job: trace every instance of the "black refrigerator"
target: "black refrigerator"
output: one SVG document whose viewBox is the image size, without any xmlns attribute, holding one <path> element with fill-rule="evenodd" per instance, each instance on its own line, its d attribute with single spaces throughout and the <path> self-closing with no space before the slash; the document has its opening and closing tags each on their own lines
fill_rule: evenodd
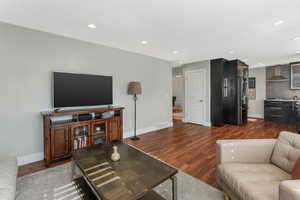
<svg viewBox="0 0 300 200">
<path fill-rule="evenodd" d="M 239 60 L 228 61 L 224 59 L 215 59 L 211 61 L 211 120 L 213 126 L 221 126 L 225 124 L 242 125 L 247 123 L 248 113 L 248 65 Z"/>
</svg>

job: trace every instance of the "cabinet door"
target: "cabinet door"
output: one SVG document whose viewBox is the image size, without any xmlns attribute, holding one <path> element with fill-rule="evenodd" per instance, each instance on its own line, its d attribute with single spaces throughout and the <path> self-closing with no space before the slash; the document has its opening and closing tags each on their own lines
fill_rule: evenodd
<svg viewBox="0 0 300 200">
<path fill-rule="evenodd" d="M 55 128 L 51 128 L 51 155 L 52 159 L 58 159 L 63 158 L 70 155 L 70 148 L 69 131 L 69 127 L 53 127 Z"/>
<path fill-rule="evenodd" d="M 90 125 L 87 121 L 87 123 L 81 123 L 70 127 L 71 131 L 70 130 L 71 135 L 70 140 L 71 138 L 70 144 L 71 148 L 71 151 L 78 150 L 89 146 L 90 142 Z"/>
<path fill-rule="evenodd" d="M 109 140 L 110 142 L 116 140 L 121 140 L 121 122 L 119 117 L 115 117 L 115 118 L 110 120 L 109 123 Z"/>
<path fill-rule="evenodd" d="M 223 119 L 225 123 L 230 124 L 235 124 L 235 115 L 236 111 L 235 110 L 237 106 L 235 102 L 236 96 L 236 91 L 234 91 L 238 88 L 236 88 L 235 79 L 230 77 L 225 77 L 224 80 L 224 87 L 223 106 Z"/>
<path fill-rule="evenodd" d="M 108 136 L 107 138 L 108 128 L 107 121 L 101 120 L 96 120 L 92 123 L 91 128 L 92 126 L 91 131 L 90 144 L 92 145 L 96 145 L 102 143 L 107 143 L 109 140 Z"/>
</svg>

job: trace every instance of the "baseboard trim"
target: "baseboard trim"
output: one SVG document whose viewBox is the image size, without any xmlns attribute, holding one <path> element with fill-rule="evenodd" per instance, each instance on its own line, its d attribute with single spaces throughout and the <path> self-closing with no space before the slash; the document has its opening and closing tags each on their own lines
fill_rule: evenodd
<svg viewBox="0 0 300 200">
<path fill-rule="evenodd" d="M 37 152 L 39 153 L 35 153 L 27 155 L 17 157 L 17 160 L 18 166 L 24 165 L 35 162 L 40 161 L 44 159 L 44 153 L 42 152 Z M 160 123 L 155 126 L 153 126 L 137 130 L 137 135 L 139 135 L 154 131 L 155 131 L 166 128 L 173 127 L 173 122 L 167 122 L 163 123 Z M 133 130 L 131 131 L 124 132 L 124 138 L 126 138 L 130 137 L 134 135 L 134 131 Z"/>
<path fill-rule="evenodd" d="M 212 126 L 210 121 L 207 121 L 202 124 L 198 124 L 200 125 L 207 126 L 207 127 L 211 127 Z M 185 119 L 181 120 L 185 123 L 190 123 Z"/>
<path fill-rule="evenodd" d="M 249 117 L 255 118 L 264 119 L 264 115 L 262 114 L 248 114 L 248 118 Z"/>
<path fill-rule="evenodd" d="M 202 125 L 209 127 L 211 127 L 211 122 L 206 122 Z"/>
<path fill-rule="evenodd" d="M 18 166 L 24 165 L 35 162 L 39 161 L 44 159 L 44 153 L 42 152 L 37 152 L 39 153 L 35 153 L 27 155 L 17 157 L 17 160 Z"/>
<path fill-rule="evenodd" d="M 147 127 L 148 128 L 138 129 L 137 131 L 137 135 L 139 135 L 154 131 L 160 130 L 166 128 L 173 127 L 173 122 L 163 122 L 165 123 L 160 123 L 155 126 Z M 132 137 L 134 134 L 134 130 L 130 130 L 132 131 L 128 131 L 124 132 L 123 137 L 126 138 Z"/>
</svg>

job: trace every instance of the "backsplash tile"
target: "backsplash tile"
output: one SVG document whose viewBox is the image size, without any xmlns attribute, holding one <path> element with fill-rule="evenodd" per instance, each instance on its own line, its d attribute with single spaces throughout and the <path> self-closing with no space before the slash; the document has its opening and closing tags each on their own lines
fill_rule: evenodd
<svg viewBox="0 0 300 200">
<path fill-rule="evenodd" d="M 290 68 L 289 64 L 284 64 L 286 65 L 282 65 L 266 67 L 266 98 L 293 98 L 294 96 L 298 96 L 299 99 L 300 97 L 300 90 L 291 90 L 290 87 Z M 287 78 L 288 78 L 288 81 L 267 81 L 270 80 L 274 73 L 274 69 L 276 68 L 280 68 L 281 74 L 282 75 Z"/>
</svg>

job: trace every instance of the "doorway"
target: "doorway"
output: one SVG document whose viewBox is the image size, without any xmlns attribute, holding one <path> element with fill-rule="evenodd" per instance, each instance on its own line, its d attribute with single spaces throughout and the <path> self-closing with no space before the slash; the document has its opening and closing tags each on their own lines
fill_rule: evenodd
<svg viewBox="0 0 300 200">
<path fill-rule="evenodd" d="M 172 70 L 173 76 L 172 85 L 173 91 L 172 89 L 173 101 L 173 120 L 178 120 L 182 121 L 184 116 L 184 83 L 183 68 L 181 67 L 174 67 Z"/>
<path fill-rule="evenodd" d="M 198 70 L 186 71 L 185 74 L 185 121 L 187 122 L 204 125 L 207 125 L 207 121 L 206 116 L 207 111 L 206 104 L 207 106 L 206 89 L 207 89 L 206 84 L 206 70 L 204 69 L 196 69 Z"/>
</svg>

